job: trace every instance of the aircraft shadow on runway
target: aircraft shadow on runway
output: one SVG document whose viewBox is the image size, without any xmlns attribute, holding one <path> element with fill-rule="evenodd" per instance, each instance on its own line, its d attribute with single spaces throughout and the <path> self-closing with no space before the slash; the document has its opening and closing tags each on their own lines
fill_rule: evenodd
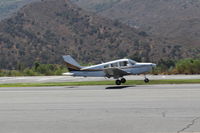
<svg viewBox="0 0 200 133">
<path fill-rule="evenodd" d="M 136 87 L 134 86 L 110 86 L 112 87 L 107 87 L 104 89 L 122 89 L 132 87 Z"/>
</svg>

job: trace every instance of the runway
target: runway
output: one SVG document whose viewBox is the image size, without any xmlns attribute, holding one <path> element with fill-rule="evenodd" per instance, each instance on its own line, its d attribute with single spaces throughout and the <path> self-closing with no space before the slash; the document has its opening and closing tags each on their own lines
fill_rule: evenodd
<svg viewBox="0 0 200 133">
<path fill-rule="evenodd" d="M 11 83 L 38 83 L 55 82 L 66 82 L 83 81 L 97 81 L 110 80 L 114 80 L 112 79 L 106 79 L 103 77 L 86 77 L 88 78 L 83 77 L 79 77 L 61 76 L 28 76 L 26 77 L 0 77 L 0 84 Z M 200 79 L 200 75 L 147 75 L 147 76 L 150 80 L 167 79 Z M 130 76 L 124 77 L 128 80 L 143 80 L 144 78 L 144 76 L 142 75 L 132 75 L 134 76 Z"/>
<path fill-rule="evenodd" d="M 68 87 L 38 87 L 16 88 L 0 88 L 0 132 L 3 133 L 195 133 L 200 132 L 200 84 L 192 84 L 188 85 L 157 85 L 135 86 L 122 86 L 118 87 L 114 86 L 90 86 Z"/>
</svg>

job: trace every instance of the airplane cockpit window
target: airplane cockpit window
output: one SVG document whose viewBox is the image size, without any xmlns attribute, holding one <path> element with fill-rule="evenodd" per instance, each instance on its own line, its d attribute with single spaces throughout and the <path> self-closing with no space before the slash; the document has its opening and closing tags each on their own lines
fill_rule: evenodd
<svg viewBox="0 0 200 133">
<path fill-rule="evenodd" d="M 105 65 L 104 68 L 109 68 L 109 65 Z"/>
<path fill-rule="evenodd" d="M 126 61 L 122 61 L 124 62 L 119 62 L 120 66 L 127 66 L 128 62 Z"/>
<path fill-rule="evenodd" d="M 118 63 L 114 63 L 110 65 L 112 66 L 110 67 L 118 67 Z"/>
</svg>

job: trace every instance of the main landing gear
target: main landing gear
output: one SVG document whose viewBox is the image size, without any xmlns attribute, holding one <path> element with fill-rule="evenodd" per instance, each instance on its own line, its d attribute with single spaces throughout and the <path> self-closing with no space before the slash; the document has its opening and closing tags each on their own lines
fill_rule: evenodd
<svg viewBox="0 0 200 133">
<path fill-rule="evenodd" d="M 116 85 L 121 85 L 122 83 L 126 83 L 126 79 L 124 78 L 120 78 L 122 79 L 118 79 L 115 81 Z M 146 74 L 145 77 L 144 81 L 145 83 L 149 83 L 150 80 L 146 77 Z"/>
<path fill-rule="evenodd" d="M 117 84 L 115 85 L 121 85 L 121 83 L 126 83 L 126 79 L 124 78 L 120 78 L 122 79 L 117 79 L 115 83 Z"/>
</svg>

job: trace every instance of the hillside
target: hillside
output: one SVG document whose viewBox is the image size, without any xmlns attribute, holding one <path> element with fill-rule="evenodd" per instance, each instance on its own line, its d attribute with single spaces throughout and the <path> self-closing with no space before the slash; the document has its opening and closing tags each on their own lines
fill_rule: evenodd
<svg viewBox="0 0 200 133">
<path fill-rule="evenodd" d="M 40 1 L 38 0 L 1 0 L 0 3 L 0 20 L 4 20 L 3 19 L 8 17 L 12 15 L 14 13 L 20 8 L 22 7 L 22 6 L 34 1 Z"/>
<path fill-rule="evenodd" d="M 99 13 L 112 8 L 115 4 L 116 5 L 122 1 L 120 0 L 71 0 L 71 1 L 79 6 L 84 9 L 88 11 L 94 12 L 98 13 L 99 11 Z"/>
<path fill-rule="evenodd" d="M 121 24 L 117 21 L 111 21 L 84 11 L 67 0 L 43 0 L 43 1 L 24 6 L 17 14 L 10 18 L 2 21 L 0 24 L 0 68 L 13 69 L 23 65 L 26 66 L 30 66 L 34 64 L 34 62 L 49 63 L 56 63 L 60 64 L 63 62 L 61 56 L 65 54 L 70 54 L 75 58 L 84 63 L 99 63 L 102 61 L 108 61 L 108 60 L 126 57 L 131 57 L 136 60 L 151 61 L 155 62 L 161 59 L 174 59 L 197 56 L 199 52 L 198 50 L 182 46 L 172 41 L 168 41 L 160 39 L 153 38 L 144 32 Z"/>
<path fill-rule="evenodd" d="M 160 38 L 167 38 L 168 40 L 172 40 L 179 44 L 183 46 L 190 46 L 195 47 L 195 46 L 199 47 L 200 41 L 200 1 L 198 0 L 141 0 L 71 0 L 78 5 L 86 10 L 92 11 L 97 13 L 105 17 L 110 18 L 114 20 L 118 20 L 128 25 L 145 31 L 149 34 L 151 34 Z"/>
</svg>

